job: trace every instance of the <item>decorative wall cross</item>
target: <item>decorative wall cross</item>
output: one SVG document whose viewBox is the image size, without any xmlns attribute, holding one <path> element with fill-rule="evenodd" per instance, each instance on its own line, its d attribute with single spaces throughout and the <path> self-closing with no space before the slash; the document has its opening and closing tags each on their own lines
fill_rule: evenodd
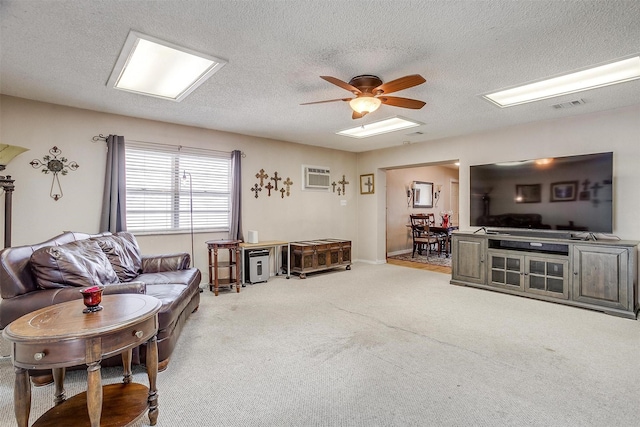
<svg viewBox="0 0 640 427">
<path fill-rule="evenodd" d="M 332 185 L 333 189 L 332 191 L 335 193 L 336 189 L 337 182 L 336 184 L 335 180 L 331 185 Z"/>
<path fill-rule="evenodd" d="M 283 188 L 282 187 L 279 191 L 281 192 L 281 198 L 284 198 L 285 192 L 286 190 Z"/>
<path fill-rule="evenodd" d="M 367 177 L 367 182 L 363 185 L 367 187 L 367 191 L 370 193 L 371 193 L 373 185 L 373 182 L 371 182 L 371 178 L 369 177 Z"/>
<path fill-rule="evenodd" d="M 589 185 L 592 183 L 587 179 L 585 179 L 582 183 L 581 185 L 583 186 L 583 191 L 588 191 L 589 187 Z"/>
<path fill-rule="evenodd" d="M 278 171 L 274 172 L 274 176 L 270 179 L 274 181 L 275 185 L 275 190 L 278 190 L 278 181 L 282 180 L 282 178 L 280 177 L 278 177 Z"/>
<path fill-rule="evenodd" d="M 591 188 L 593 191 L 594 197 L 596 197 L 598 196 L 598 192 L 601 187 L 602 189 L 602 186 L 597 182 L 592 185 Z"/>
<path fill-rule="evenodd" d="M 265 173 L 264 169 L 261 169 L 260 172 L 255 175 L 256 177 L 260 179 L 260 187 L 263 187 L 263 179 L 269 178 L 267 177 L 269 176 Z"/>
<path fill-rule="evenodd" d="M 286 186 L 286 192 L 287 196 L 290 196 L 290 186 L 294 183 L 289 179 L 291 178 L 287 177 L 286 181 L 282 182 L 284 183 L 282 184 Z"/>
<path fill-rule="evenodd" d="M 62 152 L 56 145 L 49 150 L 50 155 L 43 156 L 42 161 L 35 159 L 30 162 L 33 168 L 41 168 L 42 172 L 46 174 L 53 173 L 52 183 L 50 191 L 50 197 L 57 201 L 64 196 L 59 179 L 59 174 L 63 175 L 63 176 L 68 174 L 69 170 L 74 171 L 78 169 L 79 165 L 74 161 L 69 162 L 66 157 L 57 158 Z M 55 191 L 53 187 L 57 187 Z"/>
<path fill-rule="evenodd" d="M 344 174 L 341 181 L 337 181 L 339 182 L 337 183 L 342 185 L 342 194 L 344 195 L 346 194 L 346 190 L 345 185 L 349 184 L 348 180 L 347 182 Z"/>
<path fill-rule="evenodd" d="M 275 188 L 271 185 L 271 182 L 267 182 L 269 183 L 264 187 L 266 188 L 268 192 L 268 195 L 270 198 L 271 194 L 271 190 Z"/>
<path fill-rule="evenodd" d="M 249 190 L 252 191 L 255 193 L 255 197 L 257 200 L 258 196 L 258 192 L 262 190 L 257 183 Z"/>
</svg>

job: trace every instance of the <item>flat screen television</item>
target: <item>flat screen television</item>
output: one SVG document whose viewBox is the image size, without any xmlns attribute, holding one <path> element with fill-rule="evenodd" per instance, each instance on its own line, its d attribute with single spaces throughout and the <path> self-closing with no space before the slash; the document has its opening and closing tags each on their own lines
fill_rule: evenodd
<svg viewBox="0 0 640 427">
<path fill-rule="evenodd" d="M 470 226 L 492 229 L 560 230 L 581 233 L 612 233 L 613 226 L 613 152 L 602 153 L 477 165 L 470 166 Z"/>
</svg>

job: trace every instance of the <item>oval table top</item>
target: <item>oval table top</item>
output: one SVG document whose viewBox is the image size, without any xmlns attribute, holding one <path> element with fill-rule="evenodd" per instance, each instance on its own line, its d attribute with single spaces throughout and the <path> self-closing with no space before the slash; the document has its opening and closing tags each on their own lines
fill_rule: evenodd
<svg viewBox="0 0 640 427">
<path fill-rule="evenodd" d="M 3 336 L 8 340 L 14 342 L 48 342 L 72 338 L 85 338 L 119 330 L 155 315 L 161 309 L 161 301 L 155 297 L 139 294 L 115 294 L 111 295 L 103 295 L 101 304 L 104 308 L 100 311 L 89 313 L 83 313 L 84 305 L 82 299 L 62 303 L 43 308 L 27 314 L 15 320 L 4 329 Z"/>
</svg>

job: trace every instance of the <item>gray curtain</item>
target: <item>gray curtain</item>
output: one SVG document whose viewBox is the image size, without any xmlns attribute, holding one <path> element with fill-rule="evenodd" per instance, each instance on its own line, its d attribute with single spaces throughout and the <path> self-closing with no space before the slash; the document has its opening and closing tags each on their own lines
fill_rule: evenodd
<svg viewBox="0 0 640 427">
<path fill-rule="evenodd" d="M 231 157 L 231 217 L 229 234 L 229 238 L 233 240 L 244 240 L 243 236 L 241 218 L 241 163 L 242 152 L 238 150 L 233 150 Z"/>
<path fill-rule="evenodd" d="M 126 230 L 126 184 L 125 161 L 125 141 L 123 136 L 109 135 L 106 140 L 108 152 L 107 155 L 104 192 L 102 210 L 100 224 L 100 232 L 109 231 L 113 233 Z"/>
</svg>

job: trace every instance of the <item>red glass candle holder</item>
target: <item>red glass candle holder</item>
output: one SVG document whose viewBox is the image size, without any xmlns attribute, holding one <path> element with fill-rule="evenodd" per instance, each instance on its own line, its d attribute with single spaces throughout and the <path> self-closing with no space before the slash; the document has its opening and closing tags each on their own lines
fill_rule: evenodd
<svg viewBox="0 0 640 427">
<path fill-rule="evenodd" d="M 102 297 L 102 293 L 105 287 L 101 285 L 97 285 L 86 288 L 81 289 L 80 291 L 83 297 L 83 302 L 86 307 L 83 311 L 83 313 L 90 313 L 99 311 L 104 308 L 100 305 Z"/>
</svg>

